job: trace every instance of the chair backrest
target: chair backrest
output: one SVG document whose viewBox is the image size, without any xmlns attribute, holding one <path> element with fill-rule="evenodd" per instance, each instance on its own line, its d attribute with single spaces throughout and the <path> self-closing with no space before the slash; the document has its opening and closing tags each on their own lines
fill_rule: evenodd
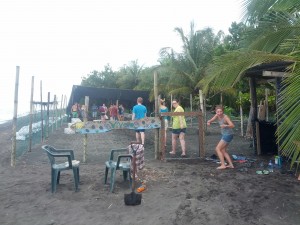
<svg viewBox="0 0 300 225">
<path fill-rule="evenodd" d="M 53 147 L 49 145 L 43 145 L 42 148 L 47 154 L 48 157 L 50 161 L 51 165 L 55 164 L 55 157 L 53 155 Z"/>
<path fill-rule="evenodd" d="M 127 153 L 128 153 L 128 150 L 125 148 L 122 148 L 118 149 L 112 149 L 110 155 L 110 159 L 108 160 L 113 161 L 114 161 L 115 152 L 116 153 L 120 154 L 124 153 L 122 154 Z"/>
</svg>

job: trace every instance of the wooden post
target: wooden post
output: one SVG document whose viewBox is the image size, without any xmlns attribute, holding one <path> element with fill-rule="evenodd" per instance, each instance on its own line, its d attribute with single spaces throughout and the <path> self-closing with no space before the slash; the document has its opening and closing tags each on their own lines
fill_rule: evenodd
<svg viewBox="0 0 300 225">
<path fill-rule="evenodd" d="M 42 79 L 40 82 L 40 95 L 41 105 L 40 103 L 41 109 L 40 108 L 41 112 L 41 143 L 43 143 L 44 139 L 44 132 L 43 117 L 43 108 L 42 101 L 43 103 L 42 99 L 43 101 L 42 94 Z"/>
<path fill-rule="evenodd" d="M 200 103 L 199 101 L 200 104 L 200 108 L 202 112 L 204 111 L 203 98 L 203 94 L 202 90 L 199 90 L 199 99 Z"/>
<path fill-rule="evenodd" d="M 46 140 L 49 136 L 49 128 L 50 130 L 49 125 L 49 121 L 50 117 L 49 112 L 50 114 L 49 110 L 50 111 L 49 109 L 50 105 L 50 92 L 48 92 L 47 105 L 47 110 L 46 114 L 47 112 L 46 121 Z"/>
<path fill-rule="evenodd" d="M 83 147 L 84 145 L 83 154 L 83 161 L 85 164 L 87 157 L 87 134 L 84 134 Z"/>
<path fill-rule="evenodd" d="M 243 116 L 242 101 L 242 95 L 241 97 L 242 93 L 243 92 L 239 92 L 239 96 L 240 108 L 240 113 L 241 125 L 240 123 L 241 127 L 241 135 L 243 138 L 244 130 L 243 128 L 245 127 L 243 125 L 244 121 Z"/>
<path fill-rule="evenodd" d="M 88 114 L 89 108 L 88 110 L 89 102 L 89 96 L 85 96 L 85 113 L 83 114 L 85 114 L 83 119 L 85 123 L 86 122 L 88 121 Z"/>
<path fill-rule="evenodd" d="M 52 106 L 51 104 L 52 110 L 51 109 L 52 117 L 52 122 L 53 122 L 51 127 L 52 129 L 52 134 L 54 132 L 54 128 L 55 124 L 54 125 L 55 117 L 54 118 L 55 114 L 54 112 L 55 110 L 54 104 L 56 97 L 56 95 L 54 95 L 53 102 Z"/>
<path fill-rule="evenodd" d="M 60 111 L 59 115 L 60 113 L 60 127 L 62 127 L 63 123 L 63 119 L 62 115 L 63 109 L 63 94 L 61 97 L 61 102 Z"/>
<path fill-rule="evenodd" d="M 198 117 L 199 125 L 198 123 L 199 129 L 198 139 L 199 141 L 199 154 L 200 158 L 205 158 L 205 154 L 204 141 L 204 135 L 203 122 L 204 124 L 203 117 L 203 113 L 201 112 L 200 111 Z"/>
<path fill-rule="evenodd" d="M 192 112 L 193 111 L 192 98 L 192 94 L 190 94 L 190 111 Z M 189 117 L 191 118 L 191 127 L 193 127 L 193 117 Z"/>
<path fill-rule="evenodd" d="M 33 103 L 34 87 L 34 76 L 32 76 L 31 86 L 31 90 L 30 105 L 30 116 L 29 131 L 29 144 L 28 149 L 30 153 L 32 146 L 32 132 L 33 116 Z"/>
<path fill-rule="evenodd" d="M 56 131 L 58 128 L 58 111 L 57 113 L 58 106 L 57 108 L 58 102 L 58 98 L 55 94 L 55 101 L 53 102 L 54 106 L 55 118 L 55 125 Z"/>
<path fill-rule="evenodd" d="M 15 167 L 16 163 L 16 137 L 17 121 L 17 117 L 18 101 L 18 97 L 19 79 L 19 74 L 20 68 L 18 65 L 16 68 L 16 76 L 15 85 L 14 102 L 14 114 L 13 118 L 12 135 L 12 141 L 11 158 L 11 166 L 14 167 Z"/>
<path fill-rule="evenodd" d="M 158 99 L 158 75 L 156 71 L 154 73 L 154 91 L 155 107 L 155 117 L 159 116 L 158 115 L 159 110 Z M 159 153 L 159 129 L 155 129 L 155 139 L 154 143 L 155 147 L 155 159 L 159 159 L 160 158 Z"/>
<path fill-rule="evenodd" d="M 249 81 L 250 87 L 251 102 L 252 116 L 251 120 L 253 136 L 253 145 L 255 154 L 257 154 L 257 140 L 256 127 L 257 115 L 257 103 L 256 86 L 256 82 L 254 77 L 251 77 Z"/>
<path fill-rule="evenodd" d="M 268 104 L 268 100 L 269 90 L 267 87 L 265 90 L 265 100 L 266 114 L 266 121 L 269 121 L 269 115 Z"/>
</svg>

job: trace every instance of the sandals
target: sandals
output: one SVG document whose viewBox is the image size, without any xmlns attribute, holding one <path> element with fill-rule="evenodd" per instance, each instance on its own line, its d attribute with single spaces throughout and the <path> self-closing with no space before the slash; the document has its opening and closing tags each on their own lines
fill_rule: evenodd
<svg viewBox="0 0 300 225">
<path fill-rule="evenodd" d="M 269 175 L 269 171 L 267 170 L 258 170 L 257 169 L 256 174 L 263 175 L 261 174 L 268 175 Z"/>
</svg>

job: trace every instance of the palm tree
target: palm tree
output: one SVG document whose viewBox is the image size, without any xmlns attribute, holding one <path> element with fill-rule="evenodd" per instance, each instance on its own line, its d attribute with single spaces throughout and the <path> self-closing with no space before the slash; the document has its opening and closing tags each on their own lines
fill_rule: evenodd
<svg viewBox="0 0 300 225">
<path fill-rule="evenodd" d="M 300 109 L 299 105 L 300 99 L 299 91 L 300 83 L 300 14 L 300 5 L 298 0 L 271 0 L 267 1 L 249 0 L 243 0 L 246 21 L 251 29 L 245 41 L 249 47 L 241 49 L 219 57 L 215 58 L 212 65 L 207 72 L 208 76 L 198 83 L 199 86 L 203 86 L 205 91 L 216 91 L 225 90 L 234 86 L 243 78 L 243 74 L 251 67 L 265 63 L 279 61 L 288 61 L 294 63 L 288 68 L 290 76 L 283 81 L 284 90 L 278 100 L 278 109 L 277 113 L 280 124 L 277 130 L 278 140 L 281 144 L 282 150 L 282 154 L 292 158 L 292 165 L 297 158 L 300 159 L 300 153 L 293 144 L 293 140 L 300 140 L 300 129 L 298 129 L 300 122 Z"/>
<path fill-rule="evenodd" d="M 177 53 L 171 48 L 164 48 L 160 50 L 160 54 L 162 59 L 162 65 L 160 69 L 161 73 L 168 74 L 169 78 L 167 84 L 165 88 L 169 90 L 169 94 L 185 96 L 189 96 L 191 94 L 198 94 L 198 89 L 197 85 L 198 81 L 204 77 L 205 71 L 207 66 L 211 61 L 214 55 L 214 50 L 220 43 L 221 38 L 223 34 L 221 31 L 216 36 L 213 32 L 211 28 L 207 28 L 199 31 L 195 31 L 194 25 L 191 21 L 189 34 L 185 35 L 183 29 L 178 27 L 174 29 L 179 35 L 182 41 L 183 45 L 182 47 L 183 51 L 182 53 Z"/>
</svg>

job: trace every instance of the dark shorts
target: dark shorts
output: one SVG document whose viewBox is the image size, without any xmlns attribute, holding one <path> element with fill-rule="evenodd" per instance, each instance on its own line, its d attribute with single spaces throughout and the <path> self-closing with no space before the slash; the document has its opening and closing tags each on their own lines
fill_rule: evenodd
<svg viewBox="0 0 300 225">
<path fill-rule="evenodd" d="M 140 133 L 141 132 L 145 132 L 145 129 L 136 129 L 135 132 Z"/>
<path fill-rule="evenodd" d="M 186 133 L 186 128 L 182 128 L 184 129 L 172 129 L 172 133 L 174 134 L 178 134 L 179 135 L 181 133 Z"/>
<path fill-rule="evenodd" d="M 221 140 L 222 140 L 227 143 L 230 143 L 233 139 L 233 135 L 231 134 L 227 135 L 222 135 Z"/>
</svg>

